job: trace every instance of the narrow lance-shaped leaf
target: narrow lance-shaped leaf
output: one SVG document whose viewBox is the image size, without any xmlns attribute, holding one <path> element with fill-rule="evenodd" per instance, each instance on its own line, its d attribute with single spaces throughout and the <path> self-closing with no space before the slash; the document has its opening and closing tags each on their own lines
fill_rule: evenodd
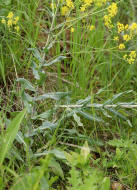
<svg viewBox="0 0 137 190">
<path fill-rule="evenodd" d="M 20 124 L 22 120 L 23 119 L 26 112 L 26 109 L 25 109 L 17 115 L 11 122 L 8 127 L 4 138 L 3 141 L 2 145 L 1 143 L 0 156 L 0 168 L 2 164 L 6 156 L 6 155 L 10 148 L 16 136 L 19 129 Z"/>
<path fill-rule="evenodd" d="M 18 82 L 22 83 L 20 84 L 23 85 L 24 88 L 30 90 L 30 91 L 34 91 L 35 93 L 35 89 L 31 83 L 27 80 L 23 78 L 18 78 L 17 81 Z"/>
<path fill-rule="evenodd" d="M 46 93 L 35 98 L 34 100 L 37 101 L 48 99 L 48 98 L 56 100 L 60 100 L 60 99 L 65 97 L 66 96 L 70 94 L 70 92 L 54 92 L 56 93 L 52 92 L 54 93 Z"/>
<path fill-rule="evenodd" d="M 61 61 L 65 59 L 67 57 L 63 56 L 60 56 L 56 58 L 55 59 L 48 63 L 45 63 L 44 66 L 49 66 L 53 64 Z"/>
</svg>

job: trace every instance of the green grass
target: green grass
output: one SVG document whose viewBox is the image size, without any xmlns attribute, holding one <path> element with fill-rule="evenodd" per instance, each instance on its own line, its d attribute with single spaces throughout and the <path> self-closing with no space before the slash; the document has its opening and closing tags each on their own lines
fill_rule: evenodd
<svg viewBox="0 0 137 190">
<path fill-rule="evenodd" d="M 128 54 L 132 51 L 137 52 L 137 35 L 134 35 L 131 41 L 125 42 L 126 48 L 122 50 L 118 50 L 118 45 L 123 42 L 122 37 L 123 33 L 118 34 L 117 29 L 117 22 L 130 25 L 136 21 L 135 7 L 136 7 L 135 1 L 116 1 L 118 8 L 118 14 L 111 20 L 114 26 L 110 31 L 105 27 L 103 17 L 107 12 L 107 7 L 113 2 L 111 1 L 104 6 L 98 7 L 93 3 L 84 13 L 80 12 L 81 1 L 78 0 L 74 1 L 74 9 L 69 12 L 67 16 L 61 16 L 61 8 L 66 4 L 59 1 L 52 1 L 58 8 L 53 10 L 50 6 L 51 1 L 17 0 L 13 2 L 9 0 L 0 3 L 1 8 L 0 19 L 5 18 L 11 10 L 15 16 L 19 16 L 20 33 L 16 33 L 13 28 L 9 30 L 6 24 L 0 24 L 0 110 L 0 190 L 6 189 L 17 190 L 51 190 L 55 189 L 62 190 L 86 190 L 90 189 L 101 190 L 107 190 L 112 189 L 115 184 L 121 189 L 123 188 L 133 190 L 137 190 L 137 137 L 136 133 L 137 125 L 137 75 L 136 66 L 137 62 L 131 65 L 123 59 L 123 55 Z M 119 42 L 114 41 L 114 37 L 119 35 L 120 39 Z M 88 30 L 91 25 L 95 27 L 92 31 Z M 74 32 L 71 32 L 71 28 L 74 28 Z"/>
</svg>

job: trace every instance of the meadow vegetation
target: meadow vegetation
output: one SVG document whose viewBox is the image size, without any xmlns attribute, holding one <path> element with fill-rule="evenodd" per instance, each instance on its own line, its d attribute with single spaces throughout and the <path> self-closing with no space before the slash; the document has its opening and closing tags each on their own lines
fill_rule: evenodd
<svg viewBox="0 0 137 190">
<path fill-rule="evenodd" d="M 137 5 L 136 0 L 33 0 L 1 0 L 0 3 L 0 190 L 6 189 L 17 190 L 122 190 L 137 190 L 137 185 L 137 74 Z"/>
</svg>

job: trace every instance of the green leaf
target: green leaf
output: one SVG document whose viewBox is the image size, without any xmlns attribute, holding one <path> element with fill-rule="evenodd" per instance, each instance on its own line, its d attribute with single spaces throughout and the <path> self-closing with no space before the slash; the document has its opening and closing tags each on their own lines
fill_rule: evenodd
<svg viewBox="0 0 137 190">
<path fill-rule="evenodd" d="M 80 118 L 75 112 L 73 115 L 74 119 L 78 125 L 79 126 L 83 126 L 83 124 L 80 120 Z"/>
<path fill-rule="evenodd" d="M 31 91 L 36 91 L 32 84 L 27 80 L 23 78 L 19 78 L 18 77 L 17 82 L 20 82 L 23 87 L 23 88 L 27 89 Z"/>
<path fill-rule="evenodd" d="M 38 115 L 32 117 L 31 119 L 34 120 L 39 119 L 40 120 L 47 119 L 51 116 L 52 112 L 53 111 L 50 110 L 46 111 Z"/>
<path fill-rule="evenodd" d="M 26 175 L 25 175 L 21 178 L 17 179 L 13 186 L 12 186 L 10 190 L 32 190 L 34 185 L 35 185 L 36 182 L 38 178 L 39 174 L 39 172 L 32 172 L 34 173 L 29 173 Z"/>
<path fill-rule="evenodd" d="M 33 52 L 34 57 L 41 63 L 43 62 L 43 60 L 41 56 L 39 51 L 35 48 L 28 48 L 28 50 Z"/>
<path fill-rule="evenodd" d="M 86 97 L 85 99 L 81 99 L 76 102 L 76 104 L 83 104 L 83 106 L 84 106 L 91 102 L 91 96 Z"/>
<path fill-rule="evenodd" d="M 51 168 L 55 175 L 60 176 L 63 180 L 64 178 L 64 176 L 63 171 L 60 165 L 56 160 L 52 158 L 49 164 L 50 169 Z"/>
<path fill-rule="evenodd" d="M 104 122 L 102 119 L 96 116 L 94 116 L 88 113 L 84 112 L 80 110 L 76 111 L 85 118 L 92 121 L 103 122 Z"/>
<path fill-rule="evenodd" d="M 47 155 L 49 154 L 53 154 L 56 158 L 62 159 L 66 159 L 66 157 L 63 151 L 61 151 L 57 149 L 52 149 L 54 150 L 47 151 L 45 150 L 44 152 L 40 153 L 37 153 L 33 155 L 37 157 Z"/>
<path fill-rule="evenodd" d="M 23 119 L 26 112 L 26 109 L 25 109 L 17 115 L 10 123 L 6 131 L 6 133 L 3 139 L 3 141 L 1 145 L 0 154 L 0 168 L 2 164 L 6 155 L 11 147 L 12 144 L 16 136 L 20 126 L 20 124 Z"/>
<path fill-rule="evenodd" d="M 105 105 L 112 103 L 121 96 L 125 94 L 131 93 L 132 91 L 133 90 L 129 90 L 124 92 L 123 92 L 113 95 L 111 99 L 107 100 L 104 104 Z"/>
<path fill-rule="evenodd" d="M 27 133 L 24 135 L 27 137 L 33 136 L 37 134 L 38 132 L 41 133 L 44 131 L 42 130 L 50 129 L 51 130 L 55 129 L 58 125 L 58 122 L 54 123 L 48 122 L 50 121 L 47 121 L 43 122 L 41 126 L 32 130 L 31 133 L 29 130 L 29 134 Z"/>
<path fill-rule="evenodd" d="M 106 109 L 115 115 L 115 116 L 120 118 L 126 121 L 127 121 L 128 125 L 131 127 L 133 127 L 132 124 L 129 119 L 119 112 L 111 108 L 106 108 Z"/>
<path fill-rule="evenodd" d="M 49 63 L 45 63 L 44 66 L 49 66 L 53 64 L 61 61 L 67 57 L 64 56 L 60 56 L 56 58 L 50 62 Z"/>
<path fill-rule="evenodd" d="M 69 92 L 55 92 L 51 93 L 47 93 L 39 96 L 35 98 L 35 101 L 43 100 L 47 99 L 51 98 L 49 99 L 59 100 L 68 95 L 69 94 L 71 93 Z"/>
</svg>

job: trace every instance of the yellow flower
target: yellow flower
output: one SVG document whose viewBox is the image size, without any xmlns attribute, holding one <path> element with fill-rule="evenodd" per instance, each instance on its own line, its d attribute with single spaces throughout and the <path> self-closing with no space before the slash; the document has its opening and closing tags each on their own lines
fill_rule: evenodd
<svg viewBox="0 0 137 190">
<path fill-rule="evenodd" d="M 66 0 L 66 3 L 67 7 L 72 8 L 74 8 L 74 3 L 70 0 Z"/>
<path fill-rule="evenodd" d="M 119 22 L 117 22 L 118 33 L 122 33 L 120 32 L 124 31 L 125 28 L 123 24 Z"/>
<path fill-rule="evenodd" d="M 69 8 L 67 6 L 63 6 L 61 10 L 61 12 L 62 16 L 68 15 L 66 14 L 69 12 Z"/>
<path fill-rule="evenodd" d="M 117 36 L 115 36 L 114 39 L 114 41 L 119 41 L 119 37 Z"/>
<path fill-rule="evenodd" d="M 112 25 L 111 17 L 109 15 L 105 15 L 104 18 L 105 26 L 109 29 L 113 28 L 113 23 Z"/>
<path fill-rule="evenodd" d="M 93 25 L 92 24 L 89 28 L 90 31 L 94 30 L 95 26 Z"/>
<path fill-rule="evenodd" d="M 7 26 L 10 27 L 14 24 L 13 23 L 12 19 L 9 19 L 7 23 Z"/>
<path fill-rule="evenodd" d="M 137 55 L 135 51 L 131 51 L 129 55 L 126 54 L 122 57 L 130 64 L 134 64 L 136 60 Z"/>
<path fill-rule="evenodd" d="M 114 17 L 117 13 L 118 12 L 118 8 L 116 3 L 112 3 L 108 8 L 108 12 L 110 17 Z"/>
<path fill-rule="evenodd" d="M 1 21 L 2 24 L 6 24 L 6 21 L 3 17 Z"/>
<path fill-rule="evenodd" d="M 83 3 L 80 9 L 82 13 L 83 12 L 87 9 L 86 8 L 91 6 L 94 1 L 95 0 L 82 0 L 83 2 Z"/>
<path fill-rule="evenodd" d="M 137 33 L 137 23 L 132 23 L 132 24 L 129 28 L 131 33 L 136 35 Z"/>
<path fill-rule="evenodd" d="M 128 30 L 129 26 L 127 23 L 125 26 L 125 30 Z"/>
<path fill-rule="evenodd" d="M 8 16 L 7 17 L 8 19 L 12 19 L 14 15 L 13 12 L 9 12 Z"/>
<path fill-rule="evenodd" d="M 80 9 L 81 12 L 83 12 L 87 9 L 86 8 L 83 4 Z"/>
<path fill-rule="evenodd" d="M 71 33 L 75 32 L 74 31 L 74 28 L 72 26 L 71 28 Z"/>
<path fill-rule="evenodd" d="M 136 56 L 137 56 L 135 51 L 131 51 L 130 55 L 129 53 L 129 58 L 127 58 L 127 60 L 129 64 L 133 64 L 136 60 Z"/>
<path fill-rule="evenodd" d="M 19 17 L 18 16 L 14 18 L 13 24 L 16 25 L 19 20 Z"/>
<path fill-rule="evenodd" d="M 15 31 L 16 29 L 17 33 L 19 32 L 20 28 L 19 26 L 15 26 Z"/>
<path fill-rule="evenodd" d="M 134 58 L 135 60 L 136 56 L 136 52 L 135 51 L 131 51 L 131 53 L 129 55 L 130 58 Z"/>
<path fill-rule="evenodd" d="M 125 48 L 125 46 L 122 42 L 120 45 L 119 43 L 119 49 L 121 50 Z"/>
<path fill-rule="evenodd" d="M 132 39 L 131 35 L 126 34 L 124 35 L 123 36 L 123 40 L 128 42 L 128 41 Z"/>
</svg>

